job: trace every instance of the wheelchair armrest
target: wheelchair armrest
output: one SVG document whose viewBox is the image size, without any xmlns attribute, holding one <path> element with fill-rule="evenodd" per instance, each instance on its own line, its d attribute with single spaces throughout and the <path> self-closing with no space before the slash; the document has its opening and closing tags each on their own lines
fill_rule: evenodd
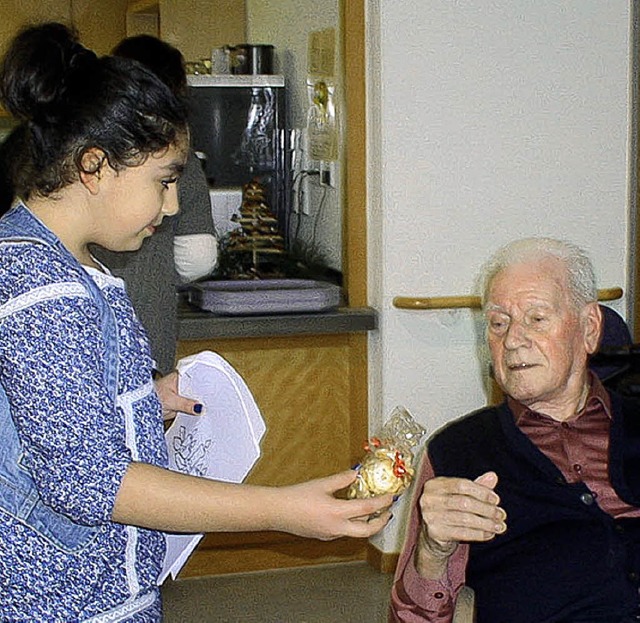
<svg viewBox="0 0 640 623">
<path fill-rule="evenodd" d="M 475 595 L 472 589 L 468 586 L 464 586 L 458 595 L 454 612 L 452 623 L 474 623 L 475 619 Z"/>
</svg>

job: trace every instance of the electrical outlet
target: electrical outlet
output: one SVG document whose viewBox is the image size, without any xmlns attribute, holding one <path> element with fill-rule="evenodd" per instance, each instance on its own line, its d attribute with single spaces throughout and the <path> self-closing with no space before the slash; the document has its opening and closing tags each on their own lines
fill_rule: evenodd
<svg viewBox="0 0 640 623">
<path fill-rule="evenodd" d="M 327 187 L 336 188 L 337 186 L 337 181 L 336 177 L 337 173 L 337 163 L 334 161 L 321 161 L 320 164 L 320 185 Z"/>
</svg>

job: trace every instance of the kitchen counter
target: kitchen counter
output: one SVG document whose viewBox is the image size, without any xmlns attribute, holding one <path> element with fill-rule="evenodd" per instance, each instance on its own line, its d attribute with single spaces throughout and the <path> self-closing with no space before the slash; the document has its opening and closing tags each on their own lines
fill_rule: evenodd
<svg viewBox="0 0 640 623">
<path fill-rule="evenodd" d="M 229 362 L 244 380 L 260 408 L 267 430 L 260 444 L 261 457 L 246 479 L 248 483 L 261 486 L 284 486 L 341 472 L 359 461 L 368 430 L 368 401 L 367 332 L 378 327 L 377 312 L 372 308 L 345 308 L 313 313 L 289 313 L 266 315 L 226 316 L 203 311 L 182 300 L 178 308 L 178 360 L 209 349 L 217 353 Z M 274 532 L 252 533 L 212 533 L 205 536 L 181 573 L 181 577 L 196 577 L 222 573 L 235 573 L 313 564 L 331 564 L 367 559 L 367 541 L 363 539 L 343 539 L 327 542 Z"/>
<path fill-rule="evenodd" d="M 224 316 L 200 310 L 186 304 L 180 304 L 178 311 L 178 340 L 198 340 L 216 338 L 241 338 L 295 335 L 307 335 L 353 333 L 366 332 L 377 328 L 377 312 L 372 308 L 340 308 L 328 312 L 238 316 Z"/>
</svg>

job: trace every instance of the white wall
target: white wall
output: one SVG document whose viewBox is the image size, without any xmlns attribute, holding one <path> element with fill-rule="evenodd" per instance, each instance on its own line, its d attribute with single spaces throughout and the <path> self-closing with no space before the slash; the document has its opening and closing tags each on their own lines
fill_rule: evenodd
<svg viewBox="0 0 640 623">
<path fill-rule="evenodd" d="M 371 428 L 376 429 L 396 404 L 404 404 L 430 432 L 450 420 L 486 403 L 476 349 L 475 321 L 471 311 L 400 311 L 391 305 L 395 295 L 434 296 L 470 294 L 479 267 L 497 247 L 516 237 L 539 235 L 566 238 L 582 246 L 592 255 L 601 287 L 622 286 L 627 292 L 629 220 L 630 35 L 631 17 L 629 0 L 491 0 L 371 0 L 368 4 L 370 211 L 369 217 L 371 301 L 380 312 L 380 330 L 371 336 L 370 365 Z M 401 519 L 375 541 L 385 552 L 398 549 Z M 624 314 L 626 302 L 613 305 Z"/>
<path fill-rule="evenodd" d="M 263 43 L 273 44 L 276 49 L 276 72 L 285 75 L 288 97 L 288 128 L 305 128 L 309 103 L 307 89 L 307 46 L 309 33 L 329 28 L 336 28 L 336 49 L 338 121 L 341 125 L 344 117 L 340 103 L 342 99 L 342 80 L 340 48 L 340 17 L 338 0 L 246 0 L 248 42 L 256 44 Z M 317 255 L 322 258 L 323 264 L 340 271 L 342 264 L 342 226 L 340 166 L 336 170 L 336 188 L 320 187 L 317 177 L 311 178 L 304 188 L 308 194 L 310 207 L 308 215 L 304 214 L 300 216 L 299 238 L 309 247 L 313 246 Z M 295 229 L 295 216 L 291 228 Z M 343 142 L 341 131 L 339 141 Z"/>
</svg>

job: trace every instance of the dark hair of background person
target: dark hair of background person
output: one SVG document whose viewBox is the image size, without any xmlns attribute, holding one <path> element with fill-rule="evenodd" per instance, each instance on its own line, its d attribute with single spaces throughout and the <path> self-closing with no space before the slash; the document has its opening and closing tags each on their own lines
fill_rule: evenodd
<svg viewBox="0 0 640 623">
<path fill-rule="evenodd" d="M 99 57 L 79 43 L 77 33 L 65 25 L 53 22 L 27 28 L 18 34 L 9 48 L 0 69 L 0 98 L 6 109 L 24 125 L 18 167 L 12 166 L 11 178 L 17 192 L 27 199 L 32 194 L 47 196 L 77 180 L 82 155 L 88 148 L 97 147 L 104 151 L 109 165 L 115 169 L 142 164 L 148 155 L 164 149 L 187 135 L 187 110 L 182 98 L 178 98 L 152 71 L 132 59 L 112 56 Z"/>
<path fill-rule="evenodd" d="M 15 196 L 17 193 L 13 179 L 15 171 L 20 169 L 24 165 L 22 161 L 25 155 L 22 149 L 22 143 L 27 129 L 26 124 L 22 124 L 15 127 L 7 137 L 0 144 L 0 215 L 4 214 L 11 206 Z"/>
<path fill-rule="evenodd" d="M 111 52 L 115 56 L 137 60 L 157 75 L 171 90 L 176 96 L 185 97 L 187 93 L 187 81 L 184 57 L 178 49 L 156 37 L 149 35 L 138 35 L 123 39 Z"/>
</svg>

